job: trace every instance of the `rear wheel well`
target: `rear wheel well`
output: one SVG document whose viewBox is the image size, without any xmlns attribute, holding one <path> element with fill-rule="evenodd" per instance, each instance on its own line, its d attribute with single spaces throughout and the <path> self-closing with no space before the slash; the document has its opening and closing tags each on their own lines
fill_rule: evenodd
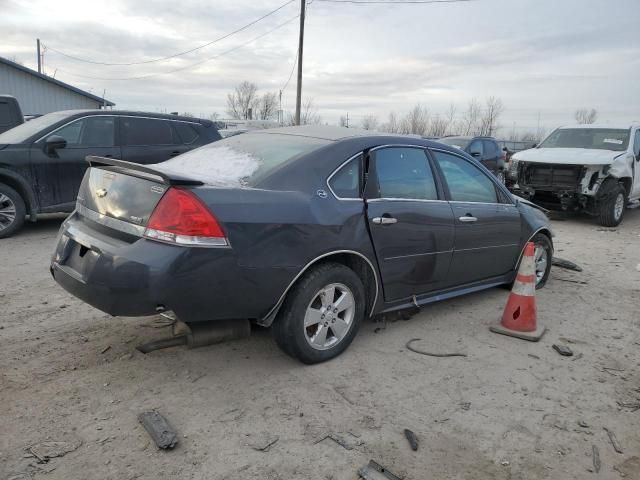
<svg viewBox="0 0 640 480">
<path fill-rule="evenodd" d="M 345 265 L 356 273 L 362 282 L 365 290 L 367 310 L 367 315 L 370 313 L 375 305 L 373 303 L 376 299 L 376 292 L 378 287 L 376 277 L 372 269 L 373 268 L 364 258 L 357 254 L 345 252 L 343 253 L 338 253 L 327 256 L 320 259 L 316 262 L 309 266 L 307 270 L 323 263 L 339 263 Z"/>
<path fill-rule="evenodd" d="M 306 266 L 304 270 L 299 273 L 297 278 L 288 286 L 279 302 L 264 318 L 260 319 L 257 323 L 264 326 L 270 326 L 277 316 L 280 309 L 293 288 L 303 277 L 308 272 L 322 264 L 329 263 L 338 263 L 344 265 L 354 271 L 358 276 L 362 282 L 365 291 L 366 313 L 368 316 L 372 312 L 376 302 L 380 291 L 380 286 L 378 285 L 377 274 L 374 269 L 375 268 L 363 255 L 356 252 L 346 251 L 331 253 L 319 258 Z"/>
<path fill-rule="evenodd" d="M 30 216 L 35 214 L 35 206 L 32 197 L 21 182 L 12 177 L 0 174 L 0 182 L 10 187 L 18 193 L 22 198 L 27 208 L 27 212 Z"/>
</svg>

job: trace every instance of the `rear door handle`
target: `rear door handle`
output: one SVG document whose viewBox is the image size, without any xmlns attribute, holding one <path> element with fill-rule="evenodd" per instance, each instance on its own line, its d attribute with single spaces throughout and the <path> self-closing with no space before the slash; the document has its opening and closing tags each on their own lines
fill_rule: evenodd
<svg viewBox="0 0 640 480">
<path fill-rule="evenodd" d="M 476 222 L 478 219 L 475 217 L 469 214 L 461 217 L 459 217 L 459 221 L 465 223 L 469 223 Z"/>
<path fill-rule="evenodd" d="M 173 151 L 172 153 L 171 151 L 170 157 L 174 157 L 179 155 L 183 152 L 177 151 Z"/>
<path fill-rule="evenodd" d="M 374 217 L 371 221 L 375 224 L 388 225 L 397 223 L 397 219 L 392 217 Z"/>
</svg>

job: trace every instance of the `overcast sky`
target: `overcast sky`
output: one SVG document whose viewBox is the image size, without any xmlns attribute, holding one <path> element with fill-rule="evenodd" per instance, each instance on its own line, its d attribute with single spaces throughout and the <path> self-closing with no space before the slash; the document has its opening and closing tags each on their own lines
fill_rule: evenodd
<svg viewBox="0 0 640 480">
<path fill-rule="evenodd" d="M 347 112 L 355 125 L 364 115 L 374 114 L 384 121 L 391 110 L 401 114 L 419 102 L 435 114 L 444 114 L 453 102 L 460 113 L 471 98 L 500 97 L 506 107 L 501 122 L 505 130 L 536 128 L 538 121 L 546 128 L 572 122 L 573 112 L 579 107 L 597 108 L 604 123 L 640 121 L 640 0 L 481 0 L 452 4 L 361 5 L 314 0 L 308 7 L 305 31 L 303 98 L 312 98 L 324 121 L 334 123 Z M 287 0 L 118 0 L 102 1 L 56 0 L 0 0 L 0 54 L 36 69 L 36 38 L 54 49 L 96 62 L 123 63 L 151 60 L 193 48 L 239 28 L 282 5 Z M 204 117 L 215 111 L 226 117 L 226 94 L 243 79 L 255 82 L 263 92 L 282 89 L 293 67 L 297 48 L 298 24 L 297 20 L 223 56 L 179 72 L 132 80 L 85 79 L 135 77 L 171 71 L 215 56 L 246 43 L 295 17 L 299 11 L 298 0 L 244 31 L 198 51 L 166 61 L 132 66 L 103 66 L 74 61 L 48 49 L 44 54 L 45 73 L 101 96 L 103 92 L 118 108 L 189 112 Z M 295 105 L 295 73 L 283 96 L 283 109 L 292 111 Z"/>
</svg>

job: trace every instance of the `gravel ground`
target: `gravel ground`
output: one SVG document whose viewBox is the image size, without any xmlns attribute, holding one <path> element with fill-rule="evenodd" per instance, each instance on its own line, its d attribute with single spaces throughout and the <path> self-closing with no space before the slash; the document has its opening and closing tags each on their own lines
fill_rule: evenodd
<svg viewBox="0 0 640 480">
<path fill-rule="evenodd" d="M 175 348 L 144 355 L 134 350 L 137 344 L 166 336 L 168 329 L 154 328 L 154 318 L 112 318 L 76 300 L 56 285 L 48 273 L 48 263 L 61 219 L 54 217 L 27 226 L 18 236 L 0 241 L 0 478 L 91 479 L 357 479 L 356 470 L 372 458 L 406 479 L 531 479 L 640 478 L 640 412 L 632 407 L 640 401 L 640 209 L 628 212 L 623 226 L 604 230 L 587 218 L 570 218 L 554 222 L 557 255 L 577 262 L 585 269 L 581 274 L 555 268 L 547 286 L 537 294 L 539 319 L 549 330 L 538 344 L 492 334 L 487 327 L 498 320 L 509 293 L 503 289 L 495 289 L 429 306 L 407 321 L 381 323 L 365 322 L 352 346 L 338 359 L 317 366 L 303 366 L 278 351 L 267 330 L 255 330 L 249 339 L 192 350 Z M 179 430 L 179 443 L 173 451 L 158 451 L 136 418 L 139 412 L 156 408 Z M 432 358 L 409 352 L 404 345 L 411 338 L 423 338 L 415 346 L 440 352 L 464 352 L 468 357 Z M 413 453 L 402 433 L 408 427 L 419 436 L 419 450 Z M 551 347 L 556 342 L 572 348 L 574 357 L 561 357 Z M 42 463 L 31 453 L 46 455 L 46 447 L 63 455 Z M 605 428 L 614 434 L 623 453 L 615 453 Z M 594 445 L 601 463 L 600 473 L 594 471 Z M 258 449 L 277 439 L 265 452 Z M 343 441 L 345 448 L 326 435 Z"/>
</svg>

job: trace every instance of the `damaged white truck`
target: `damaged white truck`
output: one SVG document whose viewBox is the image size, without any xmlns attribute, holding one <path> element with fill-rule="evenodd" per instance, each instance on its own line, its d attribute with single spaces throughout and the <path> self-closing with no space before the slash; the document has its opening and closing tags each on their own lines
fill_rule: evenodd
<svg viewBox="0 0 640 480">
<path fill-rule="evenodd" d="M 517 153 L 512 157 L 509 174 L 514 184 L 512 188 L 514 193 L 548 209 L 576 212 L 583 212 L 596 217 L 601 225 L 609 227 L 617 226 L 622 220 L 625 209 L 629 204 L 640 200 L 640 124 L 617 128 L 610 126 L 580 125 L 558 128 L 535 148 Z"/>
</svg>

